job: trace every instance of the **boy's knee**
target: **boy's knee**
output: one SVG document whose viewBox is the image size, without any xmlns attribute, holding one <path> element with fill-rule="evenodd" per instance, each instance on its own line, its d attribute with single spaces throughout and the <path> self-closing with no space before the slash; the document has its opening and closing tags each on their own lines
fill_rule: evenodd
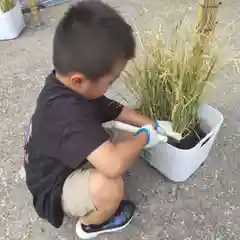
<svg viewBox="0 0 240 240">
<path fill-rule="evenodd" d="M 105 176 L 98 171 L 94 169 L 91 173 L 90 182 L 90 193 L 93 199 L 93 201 L 96 207 L 98 207 L 97 205 L 119 204 L 122 199 L 123 199 L 124 195 L 124 182 L 122 178 L 123 177 L 114 178 L 116 179 L 109 178 Z"/>
</svg>

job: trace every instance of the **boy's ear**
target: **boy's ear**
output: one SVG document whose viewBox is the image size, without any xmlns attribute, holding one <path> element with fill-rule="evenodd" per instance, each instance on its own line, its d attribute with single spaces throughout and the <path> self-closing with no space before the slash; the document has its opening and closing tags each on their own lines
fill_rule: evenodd
<svg viewBox="0 0 240 240">
<path fill-rule="evenodd" d="M 70 82 L 71 80 L 71 85 L 77 88 L 79 88 L 86 80 L 84 75 L 80 73 L 74 72 L 75 73 L 70 73 L 69 76 Z"/>
</svg>

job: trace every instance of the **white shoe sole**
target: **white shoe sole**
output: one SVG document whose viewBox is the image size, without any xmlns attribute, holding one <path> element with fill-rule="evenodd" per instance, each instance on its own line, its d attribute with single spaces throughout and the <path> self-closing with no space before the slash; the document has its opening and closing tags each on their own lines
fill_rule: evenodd
<svg viewBox="0 0 240 240">
<path fill-rule="evenodd" d="M 84 240 L 96 238 L 98 235 L 106 233 L 111 233 L 115 232 L 120 231 L 126 227 L 131 223 L 133 216 L 125 225 L 117 228 L 111 229 L 100 231 L 96 233 L 88 233 L 84 231 L 83 230 L 81 226 L 81 223 L 79 222 L 77 222 L 76 227 L 76 233 L 79 238 Z"/>
</svg>

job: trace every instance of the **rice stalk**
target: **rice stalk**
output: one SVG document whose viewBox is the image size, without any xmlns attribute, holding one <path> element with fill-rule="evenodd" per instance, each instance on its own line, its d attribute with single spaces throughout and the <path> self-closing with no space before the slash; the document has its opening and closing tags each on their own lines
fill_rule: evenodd
<svg viewBox="0 0 240 240">
<path fill-rule="evenodd" d="M 153 119 L 168 120 L 173 123 L 173 130 L 186 136 L 194 130 L 199 120 L 198 111 L 203 99 L 203 94 L 206 88 L 214 85 L 214 81 L 220 70 L 229 62 L 225 62 L 221 55 L 223 48 L 213 35 L 208 35 L 204 36 L 205 42 L 201 41 L 204 33 L 199 34 L 199 30 L 193 29 L 181 22 L 177 27 L 174 27 L 169 37 L 161 35 L 159 32 L 145 31 L 141 37 L 141 52 L 138 58 L 134 60 L 126 71 L 123 77 L 126 86 L 141 104 L 139 109 L 141 113 Z"/>
<path fill-rule="evenodd" d="M 34 25 L 36 25 L 36 26 L 41 24 L 41 17 L 40 10 L 37 3 L 37 0 L 28 0 L 28 5 L 31 11 L 32 19 Z"/>
<path fill-rule="evenodd" d="M 206 34 L 212 34 L 214 31 L 216 27 L 216 23 L 217 23 L 216 19 L 219 7 L 221 3 L 217 0 L 199 0 L 198 19 L 198 27 L 200 31 L 205 33 Z"/>
<path fill-rule="evenodd" d="M 11 10 L 12 8 L 13 10 L 14 5 L 14 1 L 12 0 L 0 0 L 0 11 L 4 13 L 5 13 Z"/>
</svg>

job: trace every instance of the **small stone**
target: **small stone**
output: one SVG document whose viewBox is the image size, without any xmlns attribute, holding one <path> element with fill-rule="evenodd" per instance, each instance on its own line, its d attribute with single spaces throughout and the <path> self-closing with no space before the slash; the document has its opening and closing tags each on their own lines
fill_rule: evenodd
<svg viewBox="0 0 240 240">
<path fill-rule="evenodd" d="M 19 171 L 18 174 L 19 172 L 19 176 L 22 180 L 26 180 L 26 172 L 23 166 L 22 166 Z"/>
</svg>

